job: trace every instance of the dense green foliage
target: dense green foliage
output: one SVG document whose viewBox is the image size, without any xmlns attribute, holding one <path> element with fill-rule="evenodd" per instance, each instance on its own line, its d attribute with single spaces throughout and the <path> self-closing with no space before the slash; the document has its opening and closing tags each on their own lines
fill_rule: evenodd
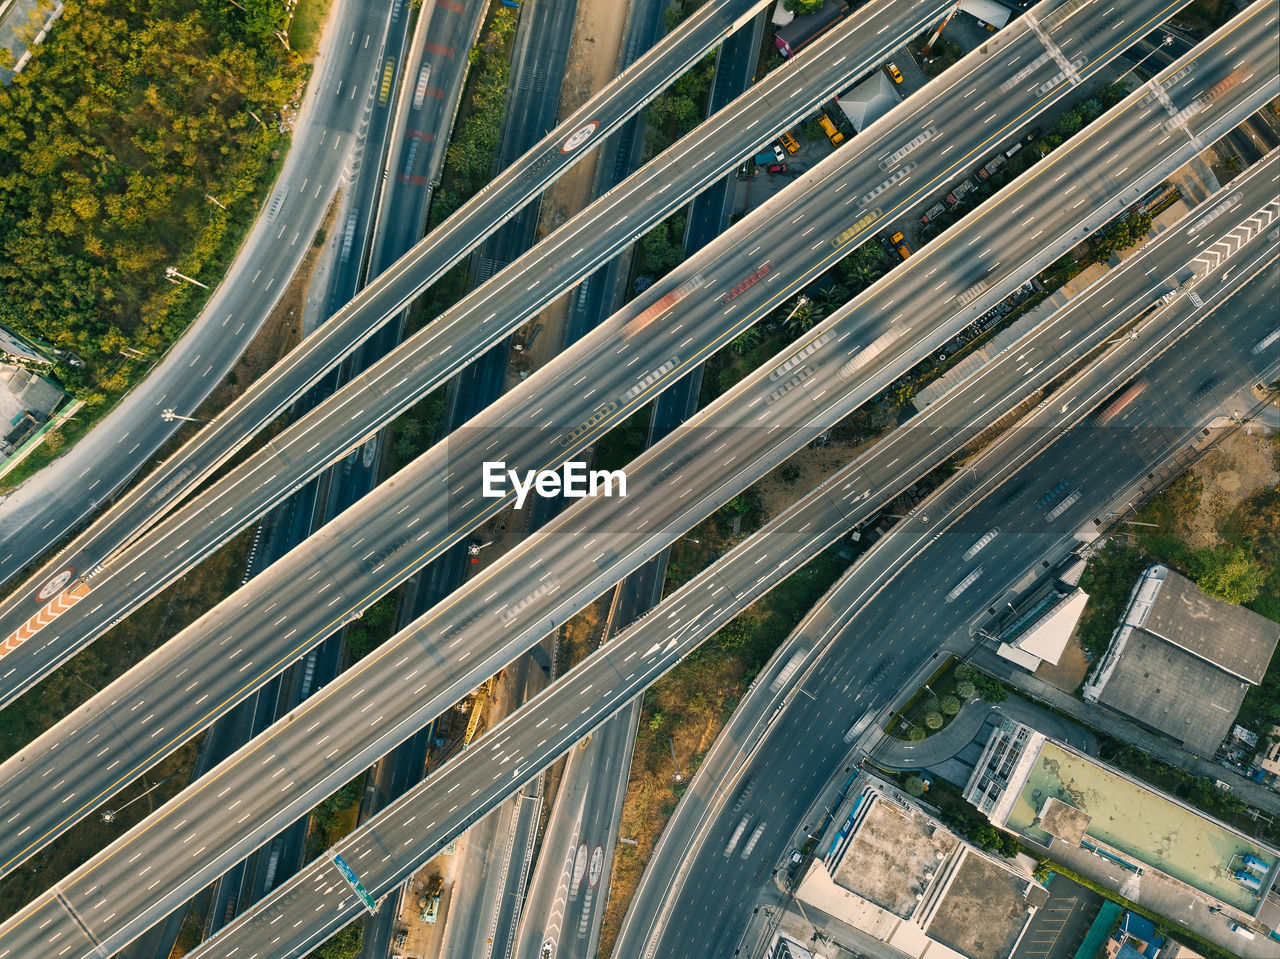
<svg viewBox="0 0 1280 959">
<path fill-rule="evenodd" d="M 655 98 L 644 111 L 645 127 L 644 139 L 646 160 L 660 152 L 700 124 L 704 118 L 715 70 L 715 54 L 710 54 L 680 77 L 666 90 Z"/>
<path fill-rule="evenodd" d="M 818 12 L 823 6 L 826 0 L 785 0 L 785 8 L 789 11 L 799 16 L 808 15 Z"/>
<path fill-rule="evenodd" d="M 1091 597 L 1082 618 L 1078 636 L 1082 647 L 1089 659 L 1097 662 L 1105 652 L 1137 578 L 1150 561 L 1143 553 L 1116 540 L 1110 540 L 1091 560 L 1080 581 L 1080 588 Z"/>
<path fill-rule="evenodd" d="M 1015 857 L 1022 846 L 1017 837 L 992 825 L 975 807 L 962 797 L 961 790 L 950 782 L 935 777 L 928 793 L 928 800 L 939 808 L 941 822 L 954 832 L 979 847 L 1008 858 Z"/>
<path fill-rule="evenodd" d="M 364 774 L 362 773 L 326 799 L 312 811 L 311 826 L 306 839 L 307 860 L 313 859 L 340 839 L 355 824 L 353 819 L 344 820 L 344 815 L 360 802 L 364 786 Z"/>
<path fill-rule="evenodd" d="M 1224 545 L 1219 547 L 1196 551 L 1191 560 L 1191 570 L 1200 589 L 1208 595 L 1238 605 L 1252 601 L 1257 597 L 1265 578 L 1265 569 L 1239 545 Z"/>
<path fill-rule="evenodd" d="M 213 282 L 254 211 L 255 201 L 284 137 L 274 121 L 282 104 L 296 91 L 301 74 L 274 34 L 284 15 L 280 0 L 251 0 L 245 9 L 212 0 L 73 1 L 27 68 L 0 97 L 0 322 L 79 355 L 88 364 L 84 370 L 59 369 L 60 376 L 97 408 L 124 389 L 146 365 L 124 362 L 119 353 L 129 347 L 156 356 L 183 330 L 204 294 L 198 288 L 164 282 L 167 265 Z"/>
<path fill-rule="evenodd" d="M 1098 262 L 1105 260 L 1117 251 L 1130 248 L 1138 243 L 1151 230 L 1152 218 L 1149 213 L 1142 213 L 1118 221 L 1103 230 L 1097 239 L 1091 242 L 1091 256 Z"/>
<path fill-rule="evenodd" d="M 460 117 L 446 153 L 445 164 L 446 173 L 433 204 L 432 224 L 441 222 L 464 202 L 490 182 L 504 124 L 510 72 L 509 49 L 518 21 L 517 11 L 500 6 L 494 13 L 480 43 L 468 53 L 472 67 L 468 83 L 468 108 Z"/>
<path fill-rule="evenodd" d="M 326 942 L 311 953 L 308 959 L 357 959 L 362 953 L 362 943 L 363 919 L 358 919 L 341 930 Z"/>
</svg>

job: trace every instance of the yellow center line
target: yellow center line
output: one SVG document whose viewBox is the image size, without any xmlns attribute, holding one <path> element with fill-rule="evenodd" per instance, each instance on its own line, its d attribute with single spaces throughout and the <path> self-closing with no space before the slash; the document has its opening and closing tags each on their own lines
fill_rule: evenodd
<svg viewBox="0 0 1280 959">
<path fill-rule="evenodd" d="M 118 787 L 131 781 L 155 759 L 164 757 L 171 748 L 184 742 L 189 735 L 201 729 L 215 718 L 222 709 L 235 702 L 237 698 L 260 685 L 263 678 L 272 674 L 280 667 L 287 666 L 317 641 L 342 626 L 347 617 L 395 586 L 403 575 L 417 568 L 422 561 L 434 551 L 450 544 L 456 534 L 450 533 L 443 537 L 413 560 L 401 567 L 400 571 L 387 578 L 355 604 L 276 660 L 274 664 L 247 682 L 217 705 L 212 707 L 202 716 L 120 777 L 4 863 L 0 865 L 0 869 L 6 868 L 22 858 L 47 837 L 95 806 L 99 800 L 110 797 Z M 1057 98 L 1054 93 L 1072 88 L 1068 85 L 1060 85 L 999 129 L 995 135 L 989 137 L 923 186 L 894 206 L 889 215 L 903 209 L 922 193 L 950 175 L 957 167 L 985 149 L 1042 104 Z M 102 858 L 83 864 L 84 876 L 88 876 L 126 850 L 153 829 L 165 823 L 155 821 L 160 817 L 148 817 L 98 855 Z M 403 646 L 450 609 L 467 597 L 455 593 L 439 604 L 444 607 L 427 622 L 404 633 L 394 645 L 383 645 L 367 662 L 368 667 L 393 652 L 399 652 Z M 756 312 L 756 316 L 763 316 L 805 285 L 818 272 L 825 269 L 829 263 L 843 258 L 837 251 L 826 255 L 784 290 Z M 667 375 L 666 379 L 676 379 L 731 340 L 755 320 L 747 319 L 730 329 Z M 1164 18 L 1169 12 L 1184 7 L 1191 0 L 1175 0 L 1106 50 L 1104 54 L 1087 63 L 1082 73 L 1109 59 L 1109 54 L 1121 47 L 1143 32 L 1153 23 Z M 598 435 L 610 428 L 636 408 L 648 401 L 647 395 L 656 391 L 657 382 L 642 394 L 620 409 L 611 421 L 602 421 L 589 435 Z M 1214 39 L 1213 45 L 1217 46 L 1260 11 L 1268 9 L 1268 5 L 1258 3 L 1245 10 Z M 1128 102 L 1120 104 L 1104 116 L 1109 124 L 1124 111 L 1139 103 L 1132 93 Z M 496 572 L 510 563 L 522 552 L 518 547 L 502 559 L 502 563 L 489 567 L 489 571 Z M 212 784 L 229 764 L 224 762 L 200 782 Z M 804 345 L 835 325 L 829 323 L 810 331 L 810 338 Z M 469 522 L 471 528 L 483 521 L 487 510 L 480 510 Z M 642 465 L 654 455 L 651 447 L 634 461 Z M 508 501 L 514 499 L 514 495 L 495 501 L 495 511 L 500 511 Z M 940 238 L 940 243 L 953 242 L 960 230 Z M 263 744 L 274 739 L 277 733 L 269 730 L 264 735 Z M 561 462 L 570 452 L 553 458 L 550 463 Z M 356 677 L 355 671 L 349 670 L 340 680 Z M 1062 151 L 1058 156 L 1047 158 L 1051 163 L 1070 151 Z M 310 711 L 306 702 L 300 705 L 304 716 Z M 28 918 L 15 916 L 18 927 Z M 311 709 L 319 704 L 313 696 Z M 40 900 L 36 900 L 30 906 L 38 906 Z M 980 71 L 972 70 L 969 77 Z M 585 448 L 590 442 L 576 448 Z M 1203 55 L 1210 47 L 1196 56 Z M 850 160 L 850 165 L 858 160 Z"/>
</svg>

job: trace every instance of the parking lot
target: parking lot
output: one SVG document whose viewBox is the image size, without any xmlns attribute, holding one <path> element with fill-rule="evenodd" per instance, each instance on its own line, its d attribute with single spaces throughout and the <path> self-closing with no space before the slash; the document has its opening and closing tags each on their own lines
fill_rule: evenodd
<svg viewBox="0 0 1280 959">
<path fill-rule="evenodd" d="M 1049 886 L 1050 900 L 1037 911 L 1011 959 L 1071 959 L 1082 942 L 1103 901 L 1099 894 L 1060 875 L 1055 875 Z"/>
</svg>

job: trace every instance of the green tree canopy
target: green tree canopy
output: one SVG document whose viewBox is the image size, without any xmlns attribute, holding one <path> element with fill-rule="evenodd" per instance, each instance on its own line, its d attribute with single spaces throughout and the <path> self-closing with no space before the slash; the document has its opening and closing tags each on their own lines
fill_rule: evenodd
<svg viewBox="0 0 1280 959">
<path fill-rule="evenodd" d="M 356 920 L 341 930 L 322 945 L 311 953 L 308 959 L 358 959 L 362 952 L 362 920 Z"/>
<path fill-rule="evenodd" d="M 785 0 L 785 8 L 789 11 L 799 16 L 815 13 L 821 9 L 826 0 Z"/>
<path fill-rule="evenodd" d="M 1266 576 L 1266 571 L 1241 546 L 1235 545 L 1202 550 L 1192 556 L 1191 566 L 1197 585 L 1208 595 L 1237 605 L 1249 602 L 1257 598 Z"/>
<path fill-rule="evenodd" d="M 125 389 L 146 367 L 121 358 L 126 346 L 157 356 L 180 332 L 204 294 L 192 286 L 165 282 L 164 268 L 172 264 L 188 275 L 213 281 L 239 233 L 250 222 L 273 159 L 284 140 L 277 113 L 299 88 L 300 72 L 273 33 L 284 11 L 280 0 L 246 0 L 247 9 L 211 0 L 132 0 L 128 3 L 73 3 L 28 66 L 0 95 L 0 323 L 80 356 L 88 364 L 83 371 L 62 367 L 57 372 L 78 393 L 100 397 Z"/>
</svg>

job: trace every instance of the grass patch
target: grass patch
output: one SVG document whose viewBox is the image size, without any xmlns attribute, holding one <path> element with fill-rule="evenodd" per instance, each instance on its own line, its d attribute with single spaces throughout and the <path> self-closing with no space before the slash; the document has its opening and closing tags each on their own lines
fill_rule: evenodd
<svg viewBox="0 0 1280 959">
<path fill-rule="evenodd" d="M 309 61 L 314 56 L 325 18 L 329 8 L 329 0 L 298 0 L 289 25 L 288 35 L 291 47 L 297 53 Z"/>
<path fill-rule="evenodd" d="M 990 704 L 1003 702 L 1007 697 L 1007 691 L 1001 682 L 952 657 L 947 660 L 885 724 L 885 731 L 896 738 L 919 742 L 949 726 L 965 703 L 977 695 Z"/>
</svg>

